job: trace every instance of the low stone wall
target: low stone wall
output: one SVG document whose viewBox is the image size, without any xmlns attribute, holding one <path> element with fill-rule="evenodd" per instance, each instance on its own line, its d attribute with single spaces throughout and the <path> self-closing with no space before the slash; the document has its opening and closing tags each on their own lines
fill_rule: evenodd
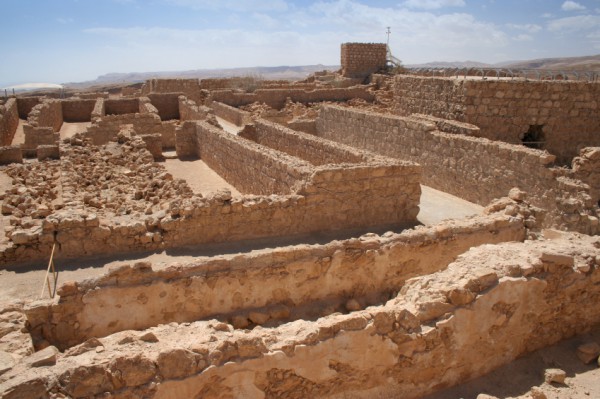
<svg viewBox="0 0 600 399">
<path fill-rule="evenodd" d="M 187 97 L 183 96 L 179 96 L 178 100 L 179 102 L 179 107 L 180 117 L 181 121 L 198 120 L 202 120 L 206 119 L 207 115 L 212 112 L 211 108 L 204 106 L 199 106 L 192 100 L 187 99 Z"/>
<path fill-rule="evenodd" d="M 105 115 L 117 115 L 134 114 L 139 112 L 139 98 L 123 98 L 121 99 L 105 99 L 104 102 L 105 111 Z"/>
<path fill-rule="evenodd" d="M 250 113 L 217 101 L 213 101 L 210 106 L 214 112 L 216 116 L 221 118 L 238 126 L 243 126 L 251 122 L 251 115 Z"/>
<path fill-rule="evenodd" d="M 295 89 L 259 89 L 251 93 L 240 93 L 228 90 L 211 91 L 209 98 L 209 102 L 220 102 L 235 107 L 246 105 L 256 102 L 265 103 L 272 108 L 277 109 L 283 109 L 288 98 L 294 102 L 299 102 L 304 104 L 327 101 L 346 101 L 357 98 L 370 102 L 374 100 L 375 96 L 364 87 L 355 86 L 348 88 L 333 88 L 309 90 Z"/>
<path fill-rule="evenodd" d="M 543 81 L 464 79 L 420 77 L 401 75 L 395 77 L 394 97 L 397 105 L 396 111 L 400 116 L 415 113 L 427 114 L 447 119 L 451 119 L 476 125 L 481 129 L 480 136 L 511 143 L 521 143 L 531 126 L 541 126 L 541 136 L 527 139 L 536 142 L 537 148 L 545 149 L 557 156 L 557 162 L 568 165 L 583 147 L 600 145 L 598 121 L 600 117 L 600 84 L 596 83 L 565 81 Z"/>
<path fill-rule="evenodd" d="M 20 146 L 2 146 L 0 149 L 0 165 L 4 165 L 14 163 L 23 163 L 23 158 L 22 151 Z"/>
<path fill-rule="evenodd" d="M 94 98 L 89 99 L 71 99 L 61 100 L 63 120 L 66 122 L 88 122 L 92 120 L 92 114 L 94 111 L 97 100 Z"/>
<path fill-rule="evenodd" d="M 392 157 L 414 161 L 423 166 L 423 183 L 430 186 L 482 205 L 487 205 L 492 199 L 502 197 L 513 187 L 518 187 L 528 192 L 531 203 L 547 210 L 549 214 L 544 221 L 545 226 L 561 227 L 592 234 L 598 232 L 596 213 L 598 208 L 591 202 L 586 185 L 565 176 L 565 171 L 553 168 L 554 156 L 542 151 L 485 139 L 439 132 L 434 124 L 417 119 L 390 116 L 329 105 L 323 107 L 317 122 L 318 136 Z"/>
<path fill-rule="evenodd" d="M 18 103 L 16 98 L 10 98 L 6 103 L 0 106 L 0 145 L 5 146 L 11 146 L 13 138 L 18 126 L 19 120 Z"/>
<path fill-rule="evenodd" d="M 206 95 L 205 91 L 202 90 L 198 79 L 151 79 L 146 81 L 142 87 L 142 95 L 146 96 L 151 93 L 183 93 L 184 95 L 198 104 L 202 104 Z"/>
<path fill-rule="evenodd" d="M 146 97 L 139 97 L 139 112 L 140 114 L 153 113 L 158 115 L 158 109 L 151 103 L 150 98 Z"/>
<path fill-rule="evenodd" d="M 178 97 L 183 93 L 152 93 L 147 96 L 150 100 L 152 104 L 158 111 L 158 113 L 162 121 L 175 120 L 173 119 L 180 120 L 179 102 Z"/>
<path fill-rule="evenodd" d="M 291 130 L 280 125 L 263 119 L 255 120 L 253 125 L 240 132 L 239 136 L 249 139 L 259 144 L 269 147 L 287 154 L 307 161 L 316 166 L 327 164 L 358 163 L 368 160 L 364 153 L 354 148 L 343 145 L 335 144 L 330 141 Z"/>
<path fill-rule="evenodd" d="M 160 160 L 164 159 L 162 153 L 163 149 L 162 142 L 162 138 L 161 134 L 155 133 L 157 134 L 141 134 L 140 136 L 146 145 L 146 149 L 150 152 L 155 160 Z"/>
<path fill-rule="evenodd" d="M 95 103 L 91 115 L 91 120 L 95 122 L 97 118 L 101 118 L 101 117 L 105 116 L 105 102 L 104 104 L 105 99 L 103 98 L 98 98 Z"/>
<path fill-rule="evenodd" d="M 592 201 L 600 206 L 600 147 L 595 147 L 591 148 L 585 148 L 581 150 L 579 156 L 574 159 L 572 164 L 573 178 L 577 179 L 589 185 L 591 191 L 589 191 Z"/>
<path fill-rule="evenodd" d="M 107 115 L 99 119 L 83 133 L 84 137 L 90 138 L 94 145 L 102 145 L 114 140 L 121 129 L 122 125 L 132 125 L 133 129 L 139 134 L 143 134 L 160 133 L 162 129 L 161 121 L 158 115 L 150 113 L 145 114 L 135 113 L 134 114 L 114 115 Z"/>
<path fill-rule="evenodd" d="M 39 145 L 56 145 L 56 144 L 60 138 L 60 134 L 51 127 L 35 127 L 28 124 L 23 124 L 24 138 L 24 142 L 21 146 L 24 154 L 22 155 L 29 157 L 36 156 L 36 151 Z"/>
<path fill-rule="evenodd" d="M 41 103 L 42 98 L 38 97 L 17 97 L 16 99 L 17 101 L 19 117 L 21 119 L 26 120 L 33 107 Z"/>
<path fill-rule="evenodd" d="M 91 338 L 100 338 L 119 331 L 133 329 L 138 330 L 162 324 L 189 322 L 208 319 L 218 316 L 222 318 L 247 317 L 248 312 L 263 308 L 275 310 L 285 305 L 291 310 L 282 312 L 284 318 L 294 318 L 299 310 L 325 299 L 331 302 L 329 306 L 341 306 L 352 298 L 374 304 L 386 301 L 391 292 L 397 292 L 409 278 L 442 270 L 468 248 L 486 243 L 495 243 L 524 240 L 523 222 L 507 216 L 495 215 L 457 222 L 382 237 L 374 235 L 321 245 L 286 247 L 273 252 L 240 255 L 231 259 L 221 256 L 179 267 L 153 271 L 148 264 L 119 267 L 102 277 L 80 283 L 67 284 L 59 289 L 60 300 L 56 304 L 32 306 L 27 311 L 35 343 L 44 339 L 62 349 L 70 347 Z M 196 301 L 201 301 L 203 306 L 195 306 Z"/>
<path fill-rule="evenodd" d="M 270 149 L 223 131 L 205 122 L 197 122 L 197 142 L 198 148 L 197 155 L 213 170 L 243 193 L 268 195 L 273 194 L 290 194 L 298 190 L 311 172 L 311 165 L 307 162 Z"/>
<path fill-rule="evenodd" d="M 304 132 L 309 134 L 316 135 L 317 131 L 316 130 L 316 124 L 315 120 L 303 120 L 298 119 L 287 122 L 286 125 L 287 127 L 293 130 Z"/>
<path fill-rule="evenodd" d="M 27 123 L 33 127 L 51 127 L 54 132 L 59 132 L 63 122 L 62 106 L 60 100 L 50 99 L 52 100 L 47 100 L 35 106 L 29 114 L 28 116 Z"/>
</svg>

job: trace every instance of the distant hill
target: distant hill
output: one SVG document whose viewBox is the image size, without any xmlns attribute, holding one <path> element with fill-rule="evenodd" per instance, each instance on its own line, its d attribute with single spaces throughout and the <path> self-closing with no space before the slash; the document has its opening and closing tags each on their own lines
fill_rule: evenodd
<svg viewBox="0 0 600 399">
<path fill-rule="evenodd" d="M 489 64 L 472 61 L 440 62 L 433 62 L 421 64 L 406 65 L 406 67 L 413 68 L 503 68 L 526 69 L 568 70 L 595 71 L 600 72 L 600 53 L 599 55 L 576 57 L 570 57 L 550 58 L 529 60 L 517 61 L 509 61 L 493 64 Z"/>
<path fill-rule="evenodd" d="M 575 70 L 596 71 L 600 71 L 600 53 L 599 55 L 578 57 L 549 58 L 524 61 L 515 61 L 505 64 L 506 63 L 496 64 L 499 66 L 511 68 L 530 69 L 562 70 Z"/>
<path fill-rule="evenodd" d="M 92 81 L 65 83 L 65 86 L 72 89 L 83 88 L 93 86 L 115 84 L 127 84 L 143 82 L 149 79 L 156 78 L 196 78 L 200 79 L 211 78 L 224 78 L 236 76 L 257 76 L 269 80 L 300 80 L 316 72 L 324 70 L 338 70 L 340 67 L 336 65 L 320 65 L 292 66 L 262 67 L 235 68 L 223 69 L 204 69 L 184 71 L 148 72 L 116 73 L 110 73 L 103 75 Z"/>
</svg>

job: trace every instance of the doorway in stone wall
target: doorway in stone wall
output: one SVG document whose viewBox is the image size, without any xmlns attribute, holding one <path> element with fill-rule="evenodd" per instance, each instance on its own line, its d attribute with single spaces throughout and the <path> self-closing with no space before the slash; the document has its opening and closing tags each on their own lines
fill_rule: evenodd
<svg viewBox="0 0 600 399">
<path fill-rule="evenodd" d="M 544 125 L 530 125 L 528 131 L 523 135 L 522 140 L 522 144 L 527 147 L 535 149 L 543 149 L 545 145 L 545 135 L 543 131 Z"/>
</svg>

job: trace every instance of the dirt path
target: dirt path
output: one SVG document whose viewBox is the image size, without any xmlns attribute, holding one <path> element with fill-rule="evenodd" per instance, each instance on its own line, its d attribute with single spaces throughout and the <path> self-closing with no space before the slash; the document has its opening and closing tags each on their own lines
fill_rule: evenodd
<svg viewBox="0 0 600 399">
<path fill-rule="evenodd" d="M 12 141 L 12 145 L 16 145 L 23 144 L 24 142 L 24 133 L 23 126 L 26 121 L 19 118 L 19 122 L 14 136 Z"/>
<path fill-rule="evenodd" d="M 239 191 L 206 165 L 202 160 L 192 160 L 166 159 L 163 164 L 167 171 L 172 174 L 174 178 L 180 178 L 186 180 L 194 193 L 205 196 L 218 190 L 224 188 L 229 189 L 233 197 L 240 197 L 241 195 Z"/>
</svg>

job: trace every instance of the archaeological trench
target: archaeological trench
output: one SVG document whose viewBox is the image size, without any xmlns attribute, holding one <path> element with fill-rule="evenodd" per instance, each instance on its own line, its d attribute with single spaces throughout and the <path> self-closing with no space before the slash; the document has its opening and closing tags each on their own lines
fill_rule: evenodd
<svg viewBox="0 0 600 399">
<path fill-rule="evenodd" d="M 479 377 L 528 353 L 598 327 L 600 320 L 600 83 L 585 81 L 384 74 L 386 45 L 349 43 L 341 45 L 341 71 L 318 73 L 300 82 L 235 79 L 152 79 L 139 89 L 125 88 L 119 93 L 80 93 L 61 98 L 52 95 L 7 97 L 0 105 L 1 222 L 0 265 L 5 270 L 45 270 L 51 259 L 59 272 L 55 297 L 51 285 L 40 299 L 15 298 L 0 305 L 0 398 L 418 398 Z M 435 190 L 458 201 L 469 201 L 478 212 L 423 223 L 424 194 Z M 61 264 L 95 261 L 98 265 L 120 256 L 126 260 L 90 277 L 69 281 L 61 278 Z M 198 256 L 163 266 L 144 260 L 147 254 L 168 253 L 183 249 Z M 221 181 L 221 186 L 200 190 L 193 185 L 199 161 Z M 180 177 L 168 165 L 184 168 L 189 178 Z M 37 291 L 44 281 L 31 281 Z"/>
</svg>

